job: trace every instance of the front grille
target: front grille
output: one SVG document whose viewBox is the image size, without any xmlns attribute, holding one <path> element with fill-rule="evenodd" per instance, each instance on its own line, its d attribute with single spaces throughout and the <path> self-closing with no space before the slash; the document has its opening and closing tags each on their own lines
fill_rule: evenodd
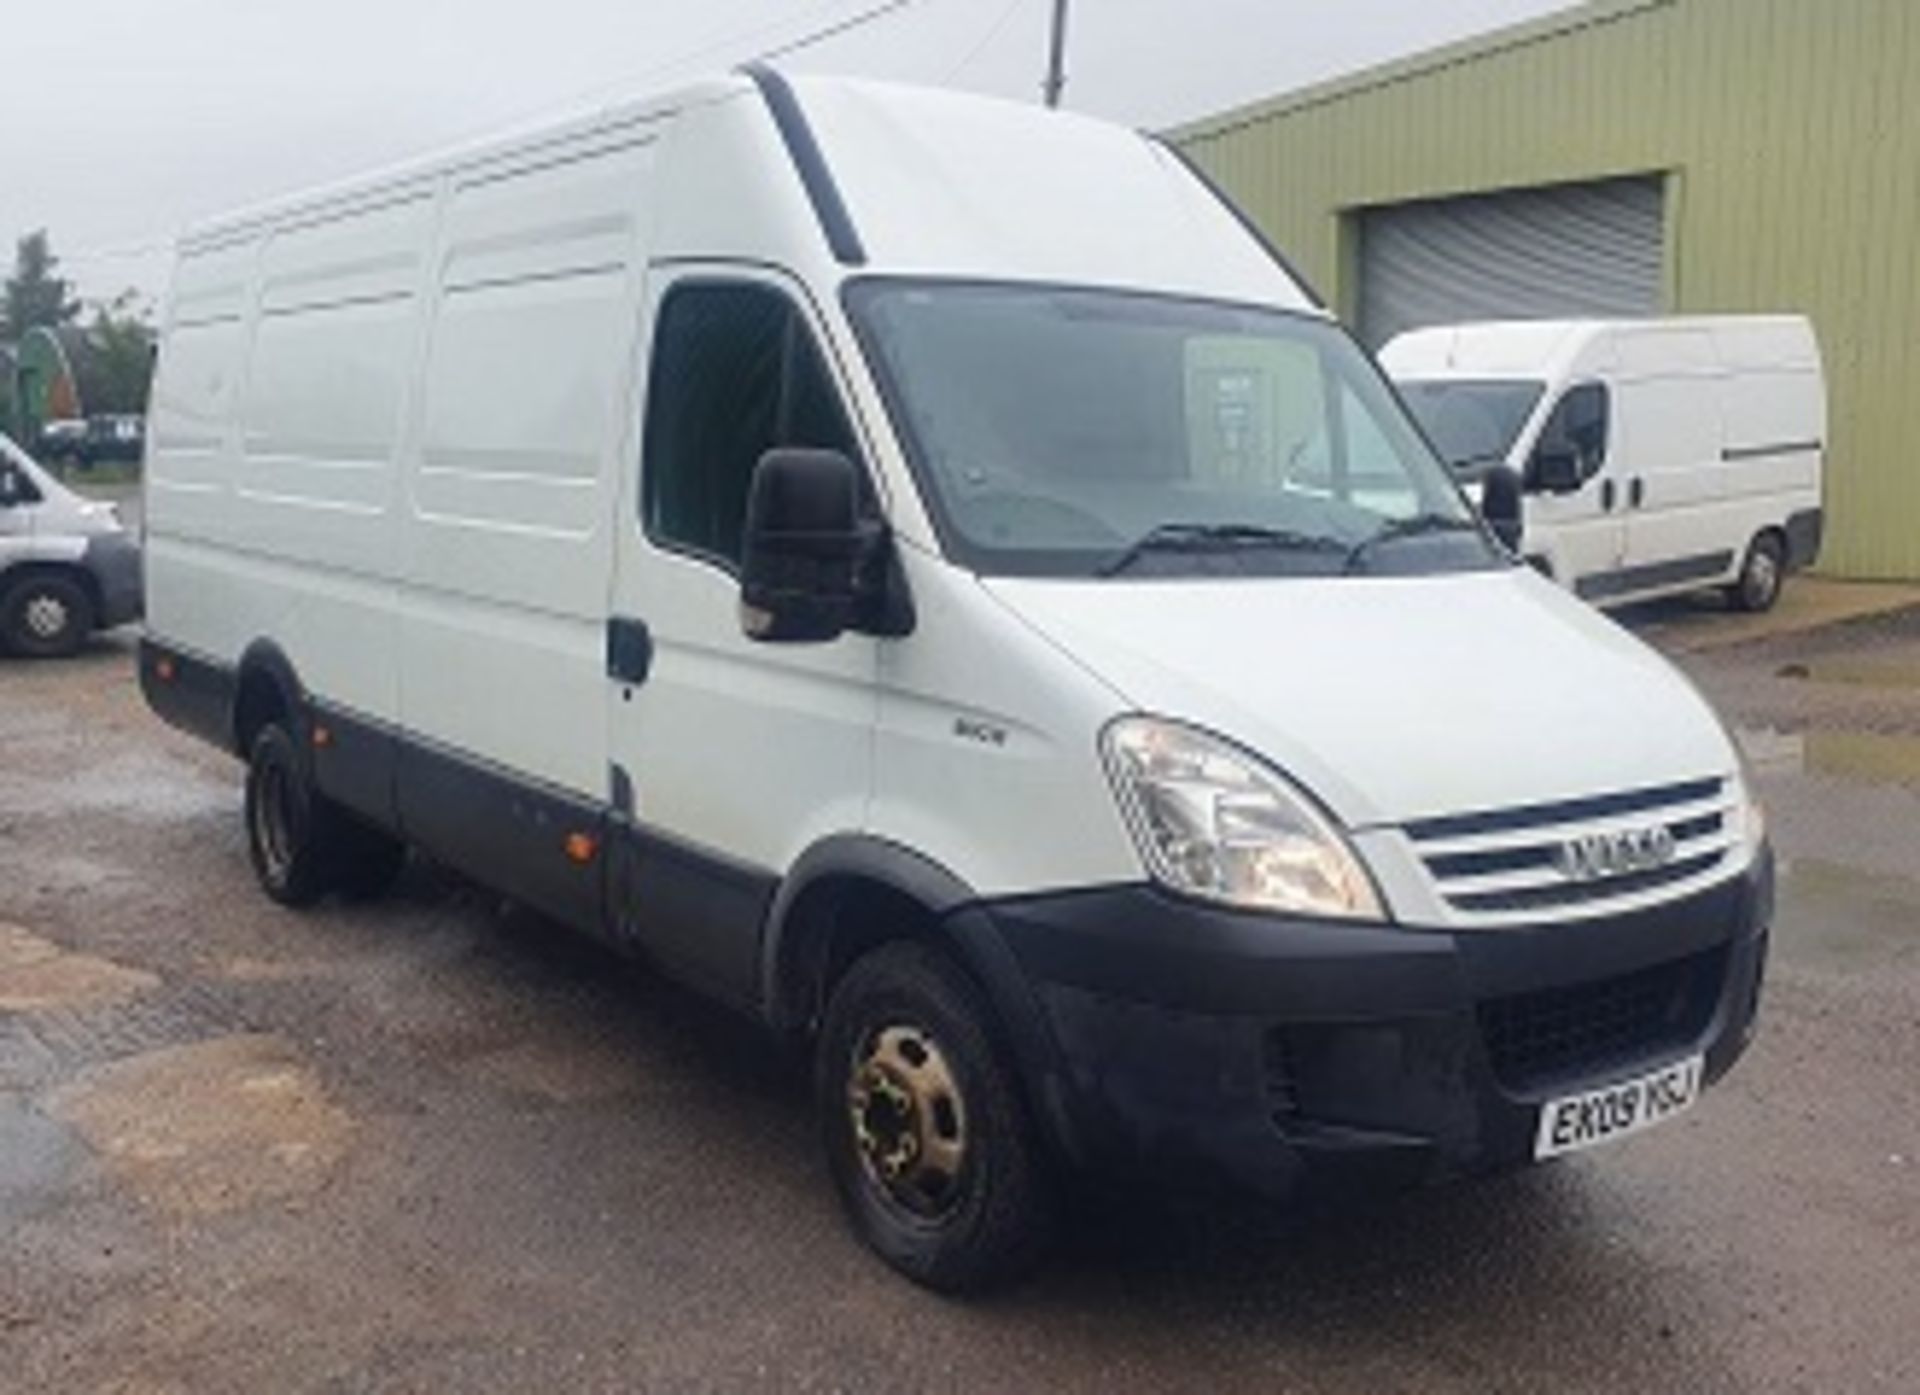
<svg viewBox="0 0 1920 1395">
<path fill-rule="evenodd" d="M 1409 823 L 1404 830 L 1457 923 L 1495 925 L 1557 912 L 1596 914 L 1622 899 L 1669 887 L 1689 889 L 1709 878 L 1728 860 L 1738 836 L 1734 791 L 1725 779 L 1711 778 L 1565 801 L 1433 818 Z M 1575 844 L 1656 837 L 1664 840 L 1666 859 L 1654 865 L 1610 865 L 1578 872 L 1569 870 L 1569 854 Z"/>
<path fill-rule="evenodd" d="M 1478 1016 L 1483 1039 L 1495 1077 L 1508 1089 L 1525 1090 L 1550 1081 L 1594 1074 L 1689 1045 L 1706 1029 L 1722 992 L 1727 962 L 1727 947 L 1722 947 L 1611 978 L 1491 1000 L 1479 1005 Z"/>
</svg>

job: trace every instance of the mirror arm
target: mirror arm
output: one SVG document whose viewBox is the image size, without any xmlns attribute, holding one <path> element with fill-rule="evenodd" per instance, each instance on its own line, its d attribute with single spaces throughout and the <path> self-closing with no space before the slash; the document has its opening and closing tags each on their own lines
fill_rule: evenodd
<svg viewBox="0 0 1920 1395">
<path fill-rule="evenodd" d="M 873 519 L 863 523 L 861 549 L 855 572 L 855 613 L 853 630 L 879 638 L 900 638 L 912 633 L 917 619 L 910 590 L 891 528 L 884 520 Z"/>
</svg>

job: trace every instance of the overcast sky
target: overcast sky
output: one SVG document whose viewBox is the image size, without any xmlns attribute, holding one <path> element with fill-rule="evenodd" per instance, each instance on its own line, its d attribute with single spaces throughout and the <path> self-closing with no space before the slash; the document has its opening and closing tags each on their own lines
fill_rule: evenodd
<svg viewBox="0 0 1920 1395">
<path fill-rule="evenodd" d="M 695 71 L 719 69 L 878 5 L 881 0 L 51 0 L 8 0 L 4 7 L 5 78 L 0 78 L 0 239 L 44 225 L 86 295 L 105 296 L 131 283 L 156 293 L 167 271 L 163 244 L 183 222 L 608 95 L 664 87 Z M 1565 6 L 1566 0 L 1073 0 L 1067 105 L 1139 125 L 1164 126 Z M 914 0 L 902 10 L 780 61 L 791 67 L 867 74 L 1021 97 L 1038 94 L 1051 0 Z"/>
</svg>

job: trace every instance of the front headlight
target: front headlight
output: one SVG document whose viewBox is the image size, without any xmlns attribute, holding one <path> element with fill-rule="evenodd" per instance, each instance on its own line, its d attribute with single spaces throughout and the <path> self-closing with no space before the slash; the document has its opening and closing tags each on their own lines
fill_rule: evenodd
<svg viewBox="0 0 1920 1395">
<path fill-rule="evenodd" d="M 1103 754 L 1120 804 L 1151 875 L 1173 890 L 1238 907 L 1344 918 L 1381 919 L 1384 911 L 1371 879 L 1344 835 L 1301 789 L 1253 756 L 1212 735 L 1173 722 L 1143 716 L 1121 718 L 1109 724 L 1102 736 Z"/>
<path fill-rule="evenodd" d="M 1734 777 L 1735 795 L 1737 803 L 1735 813 L 1745 846 L 1749 853 L 1756 853 L 1766 839 L 1766 821 L 1763 807 L 1755 789 L 1753 778 L 1743 752 Z"/>
</svg>

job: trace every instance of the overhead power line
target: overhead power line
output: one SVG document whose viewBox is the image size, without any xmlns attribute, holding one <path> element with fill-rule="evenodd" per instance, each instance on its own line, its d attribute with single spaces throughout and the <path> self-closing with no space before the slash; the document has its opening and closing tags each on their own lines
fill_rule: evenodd
<svg viewBox="0 0 1920 1395">
<path fill-rule="evenodd" d="M 976 43 L 940 78 L 943 84 L 952 80 L 967 68 L 988 48 L 1004 29 L 1016 11 L 1021 7 L 1025 0 L 1009 0 L 999 15 Z"/>
<path fill-rule="evenodd" d="M 911 6 L 917 0 L 886 0 L 886 2 L 791 41 L 760 52 L 747 61 L 768 61 L 800 51 L 857 29 Z"/>
</svg>

